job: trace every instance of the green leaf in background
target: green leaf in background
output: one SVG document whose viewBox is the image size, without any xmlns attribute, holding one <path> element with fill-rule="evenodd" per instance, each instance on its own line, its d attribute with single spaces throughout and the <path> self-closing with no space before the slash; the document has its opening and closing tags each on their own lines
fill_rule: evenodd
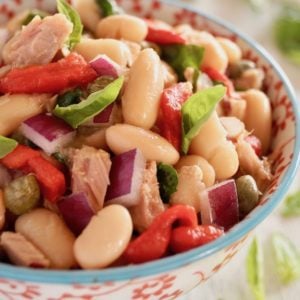
<svg viewBox="0 0 300 300">
<path fill-rule="evenodd" d="M 22 23 L 22 25 L 26 26 L 27 25 L 37 16 L 38 16 L 42 19 L 49 15 L 49 14 L 43 11 L 36 9 L 29 11 L 28 15 L 25 18 Z"/>
<path fill-rule="evenodd" d="M 275 256 L 276 270 L 279 276 L 281 281 L 286 284 L 291 282 L 299 278 L 300 278 L 300 257 L 299 253 L 296 248 L 288 238 L 281 234 L 277 233 L 272 235 L 272 245 Z"/>
<path fill-rule="evenodd" d="M 300 10 L 299 6 L 286 6 L 283 10 L 282 14 L 276 21 L 274 25 L 275 36 L 276 42 L 279 48 L 282 52 L 284 54 L 292 61 L 300 65 Z"/>
<path fill-rule="evenodd" d="M 263 280 L 264 280 L 263 263 L 263 255 L 261 247 L 256 237 L 253 241 L 249 248 L 246 260 L 246 269 L 248 282 L 251 289 L 256 300 L 264 300 L 265 298 L 265 290 Z"/>
<path fill-rule="evenodd" d="M 297 191 L 297 192 L 293 194 L 288 196 L 285 201 L 283 205 L 282 214 L 285 217 L 295 216 L 300 215 L 300 191 Z"/>
<path fill-rule="evenodd" d="M 74 128 L 76 128 L 102 111 L 108 106 L 116 100 L 119 94 L 124 82 L 124 77 L 122 76 L 107 86 L 103 89 L 90 95 L 87 99 L 77 104 L 70 105 L 66 107 L 61 107 L 57 105 L 53 112 L 56 116 L 64 120 Z"/>
<path fill-rule="evenodd" d="M 80 42 L 83 30 L 83 25 L 82 25 L 80 17 L 77 11 L 70 5 L 64 0 L 57 0 L 57 9 L 59 13 L 64 14 L 67 18 L 67 19 L 71 21 L 73 25 L 73 30 L 70 36 L 69 35 L 68 45 L 71 50 L 73 49 L 76 44 Z"/>
<path fill-rule="evenodd" d="M 214 110 L 217 103 L 225 96 L 226 92 L 226 88 L 222 85 L 216 85 L 216 86 L 202 90 L 198 92 L 193 95 L 183 104 L 181 112 L 182 112 L 182 126 L 183 132 L 182 147 L 182 151 L 185 155 L 188 151 L 189 147 L 192 140 L 199 132 L 202 126 L 208 119 L 211 115 Z"/>
<path fill-rule="evenodd" d="M 0 136 L 0 159 L 4 157 L 11 152 L 17 147 L 18 143 L 18 142 L 13 139 L 8 138 L 3 136 Z"/>
<path fill-rule="evenodd" d="M 168 203 L 170 197 L 173 193 L 177 191 L 178 181 L 178 175 L 176 170 L 170 165 L 169 165 L 161 163 L 157 165 L 157 176 L 159 184 L 160 194 L 162 199 L 164 203 Z"/>
<path fill-rule="evenodd" d="M 196 82 L 198 78 L 200 65 L 202 61 L 204 53 L 204 48 L 196 45 L 170 45 L 161 47 L 162 51 L 162 58 L 173 67 L 181 81 L 185 81 L 184 73 L 186 68 L 190 67 L 194 69 L 194 82 Z"/>
<path fill-rule="evenodd" d="M 112 15 L 121 13 L 121 11 L 120 7 L 116 4 L 115 0 L 95 0 L 97 4 L 100 8 L 102 13 L 102 16 L 105 17 Z"/>
</svg>

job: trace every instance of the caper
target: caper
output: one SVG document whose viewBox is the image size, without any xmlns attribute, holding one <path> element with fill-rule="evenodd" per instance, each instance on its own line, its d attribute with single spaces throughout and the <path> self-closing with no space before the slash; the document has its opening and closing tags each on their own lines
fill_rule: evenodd
<svg viewBox="0 0 300 300">
<path fill-rule="evenodd" d="M 245 175 L 240 177 L 236 180 L 237 192 L 238 193 L 239 209 L 241 214 L 244 215 L 248 214 L 257 204 L 259 200 L 260 193 L 257 186 L 256 182 L 252 176 L 248 175 Z"/>
<path fill-rule="evenodd" d="M 100 76 L 102 77 L 98 77 L 95 81 L 88 85 L 88 86 L 87 90 L 89 94 L 91 94 L 95 92 L 99 91 L 105 88 L 108 84 L 112 83 L 115 79 L 114 77 L 108 76 Z"/>
<path fill-rule="evenodd" d="M 236 63 L 232 64 L 229 65 L 228 70 L 228 76 L 233 79 L 239 78 L 243 73 L 244 72 L 247 70 L 256 68 L 256 66 L 254 62 L 249 60 L 241 60 Z"/>
<path fill-rule="evenodd" d="M 57 105 L 61 107 L 66 107 L 70 105 L 79 103 L 80 101 L 80 97 L 82 96 L 82 92 L 81 89 L 77 88 L 77 89 L 66 92 L 63 94 L 58 96 L 57 101 Z"/>
<path fill-rule="evenodd" d="M 4 200 L 6 208 L 12 213 L 16 215 L 21 215 L 29 211 L 33 208 L 37 206 L 40 198 L 40 191 L 39 186 L 36 179 L 34 175 L 29 174 L 25 176 L 20 177 L 14 180 L 7 185 L 4 190 Z"/>
</svg>

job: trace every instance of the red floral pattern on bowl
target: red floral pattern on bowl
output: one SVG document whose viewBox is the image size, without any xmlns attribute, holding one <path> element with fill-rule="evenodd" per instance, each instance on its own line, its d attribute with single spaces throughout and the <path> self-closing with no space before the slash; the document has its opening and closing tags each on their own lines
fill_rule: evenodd
<svg viewBox="0 0 300 300">
<path fill-rule="evenodd" d="M 152 17 L 162 19 L 172 24 L 188 23 L 197 28 L 207 30 L 213 33 L 231 38 L 239 44 L 244 52 L 244 56 L 256 62 L 266 73 L 265 89 L 272 102 L 273 114 L 273 152 L 275 176 L 267 192 L 258 207 L 241 223 L 250 221 L 246 225 L 240 224 L 234 228 L 222 242 L 203 247 L 203 252 L 199 249 L 191 254 L 184 254 L 176 256 L 182 262 L 173 267 L 171 265 L 177 258 L 167 261 L 168 259 L 161 260 L 161 268 L 157 262 L 155 268 L 150 269 L 152 265 L 137 267 L 132 271 L 128 266 L 128 276 L 120 278 L 117 274 L 111 276 L 112 280 L 101 280 L 101 271 L 95 271 L 95 278 L 89 282 L 79 283 L 82 273 L 74 272 L 72 278 L 70 274 L 56 272 L 54 276 L 48 270 L 50 281 L 44 272 L 40 277 L 36 270 L 28 271 L 14 267 L 0 266 L 0 300 L 42 299 L 53 300 L 70 300 L 81 299 L 85 300 L 112 299 L 128 299 L 141 300 L 158 299 L 162 300 L 173 299 L 187 292 L 200 283 L 206 280 L 230 261 L 243 245 L 250 234 L 252 229 L 268 215 L 275 206 L 291 181 L 288 177 L 293 175 L 296 167 L 299 148 L 299 128 L 296 130 L 295 100 L 285 76 L 268 55 L 258 46 L 248 42 L 242 37 L 211 18 L 185 8 L 175 6 L 173 0 L 167 3 L 156 0 L 117 0 L 127 12 L 145 17 Z M 55 1 L 47 0 L 9 0 L 0 2 L 0 22 L 3 23 L 24 9 L 34 7 L 51 11 L 55 11 Z M 281 189 L 280 195 L 276 195 L 277 199 L 275 204 L 274 193 Z M 146 274 L 137 271 L 134 277 L 135 271 L 140 268 L 144 268 Z M 251 222 L 259 213 L 260 215 L 253 224 Z M 24 274 L 28 274 L 27 278 Z"/>
</svg>

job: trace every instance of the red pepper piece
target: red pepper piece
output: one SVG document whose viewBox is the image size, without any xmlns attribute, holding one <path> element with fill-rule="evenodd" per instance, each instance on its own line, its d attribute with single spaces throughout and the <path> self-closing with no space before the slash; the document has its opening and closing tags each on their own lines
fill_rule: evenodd
<svg viewBox="0 0 300 300">
<path fill-rule="evenodd" d="M 172 232 L 170 244 L 171 250 L 176 253 L 181 253 L 200 246 L 210 242 L 214 240 L 224 234 L 224 230 L 211 225 L 200 225 L 196 227 L 181 227 L 175 228 Z"/>
<path fill-rule="evenodd" d="M 28 147 L 23 145 L 18 145 L 12 152 L 7 155 L 2 159 L 1 158 L 1 163 L 5 166 L 10 169 L 20 169 L 24 168 L 27 163 L 29 159 L 40 156 L 39 152 Z"/>
<path fill-rule="evenodd" d="M 158 122 L 158 126 L 160 130 L 161 135 L 167 139 L 178 151 L 180 151 L 182 138 L 181 113 L 181 107 L 184 102 L 192 95 L 192 88 L 190 84 L 185 82 L 186 83 L 179 83 L 171 87 L 164 90 L 161 97 L 160 106 L 160 113 Z"/>
<path fill-rule="evenodd" d="M 198 224 L 196 212 L 193 207 L 182 205 L 177 205 L 170 208 L 155 218 L 150 227 L 138 237 L 129 244 L 123 255 L 123 256 L 128 263 L 141 263 L 153 260 L 158 259 L 166 254 L 171 237 L 172 227 L 176 221 L 177 226 L 189 226 L 194 227 Z"/>
<path fill-rule="evenodd" d="M 2 159 L 1 158 L 1 163 L 5 166 L 10 169 L 17 169 L 21 170 L 26 173 L 34 173 L 38 181 L 44 196 L 48 201 L 54 202 L 64 194 L 66 189 L 66 185 L 65 178 L 62 172 L 60 171 L 47 160 L 41 156 L 40 152 L 23 145 L 18 145 L 15 150 L 10 153 Z"/>
<path fill-rule="evenodd" d="M 209 67 L 206 67 L 202 68 L 202 71 L 208 75 L 213 81 L 216 81 L 221 83 L 224 84 L 225 87 L 227 87 L 227 94 L 228 96 L 232 96 L 235 90 L 232 82 L 226 75 L 221 73 L 217 70 L 213 68 Z"/>
<path fill-rule="evenodd" d="M 262 154 L 262 145 L 260 140 L 254 135 L 250 135 L 246 137 L 245 140 L 246 141 L 249 143 L 254 150 L 258 157 L 260 157 Z"/>
<path fill-rule="evenodd" d="M 47 160 L 40 156 L 32 159 L 28 161 L 26 169 L 28 173 L 34 173 L 39 183 L 44 197 L 50 202 L 54 202 L 64 194 L 66 189 L 66 184 L 64 175 Z"/>
<path fill-rule="evenodd" d="M 174 32 L 170 29 L 165 26 L 166 25 L 158 21 L 149 20 L 145 20 L 148 26 L 148 33 L 146 39 L 147 41 L 163 45 L 174 44 L 185 44 L 186 42 L 184 38 L 180 35 Z"/>
<path fill-rule="evenodd" d="M 56 62 L 47 65 L 33 66 L 21 69 L 13 69 L 5 76 L 0 81 L 0 93 L 58 93 L 63 90 L 79 86 L 84 86 L 97 78 L 97 72 L 85 61 L 83 57 L 76 53 L 72 53 L 67 57 Z"/>
</svg>

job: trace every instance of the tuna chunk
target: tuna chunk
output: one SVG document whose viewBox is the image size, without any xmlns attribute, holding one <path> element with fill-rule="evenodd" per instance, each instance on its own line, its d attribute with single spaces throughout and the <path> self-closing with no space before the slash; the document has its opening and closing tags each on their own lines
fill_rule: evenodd
<svg viewBox="0 0 300 300">
<path fill-rule="evenodd" d="M 85 192 L 88 197 L 89 203 L 92 209 L 96 212 L 102 209 L 107 189 L 110 182 L 109 177 L 109 173 L 111 166 L 111 161 L 108 153 L 102 150 L 98 150 L 94 148 L 85 146 L 81 149 L 74 150 L 72 156 L 71 154 L 72 167 L 71 171 L 72 175 L 72 189 L 73 193 L 81 192 Z"/>
<path fill-rule="evenodd" d="M 65 16 L 61 14 L 57 14 L 52 16 L 47 17 L 42 20 L 38 17 L 37 17 L 19 32 L 11 39 L 8 42 L 3 48 L 2 56 L 5 63 L 19 68 L 34 65 L 48 64 L 52 61 L 59 49 L 63 47 L 64 43 L 72 31 L 73 26 L 71 22 L 69 22 Z"/>
<path fill-rule="evenodd" d="M 1 236 L 1 246 L 6 254 L 7 254 L 11 262 L 19 266 L 29 267 L 48 268 L 50 264 L 50 262 L 39 249 L 38 249 L 22 235 L 18 233 L 10 232 L 4 232 Z"/>
<path fill-rule="evenodd" d="M 141 197 L 138 205 L 131 208 L 130 207 L 130 211 L 135 229 L 141 232 L 145 231 L 152 223 L 156 216 L 160 215 L 164 210 L 164 205 L 160 197 L 159 191 L 159 187 L 156 174 L 157 172 L 156 162 L 152 161 L 148 163 L 148 164 L 144 172 L 143 178 L 143 182 L 141 188 Z"/>
</svg>

